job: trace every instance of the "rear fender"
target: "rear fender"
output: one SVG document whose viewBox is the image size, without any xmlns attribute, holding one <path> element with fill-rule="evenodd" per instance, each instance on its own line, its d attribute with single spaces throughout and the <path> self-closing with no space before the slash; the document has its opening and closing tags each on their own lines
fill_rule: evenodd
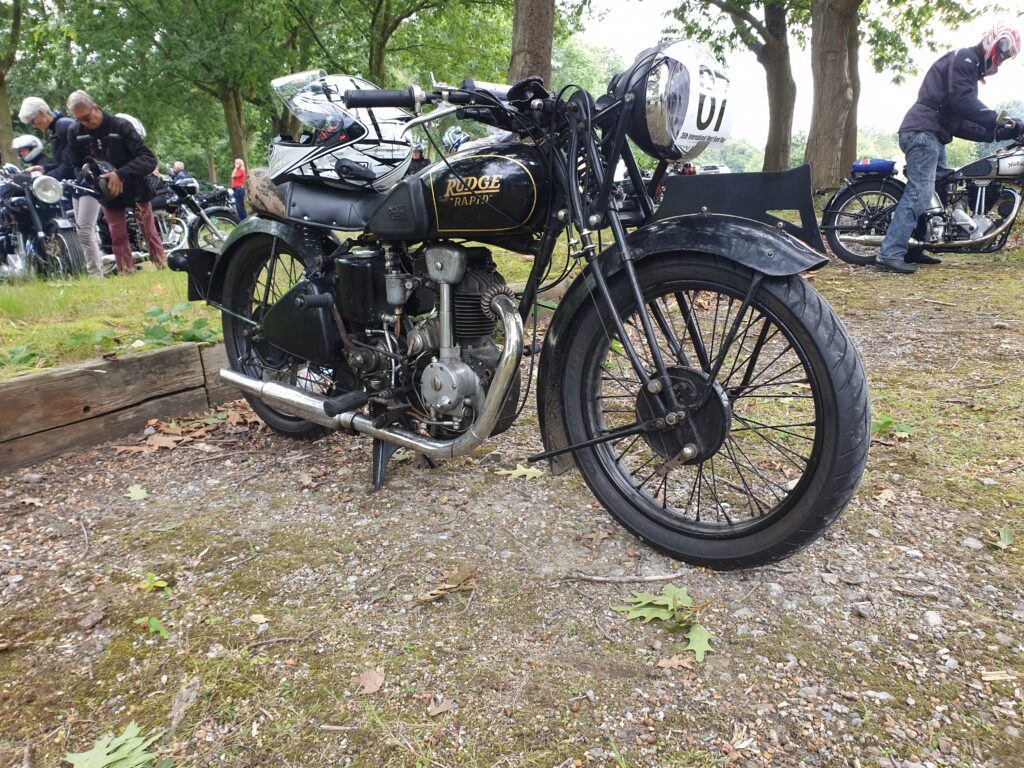
<svg viewBox="0 0 1024 768">
<path fill-rule="evenodd" d="M 185 249 L 174 252 L 168 260 L 171 270 L 189 273 L 189 300 L 202 300 L 218 304 L 222 301 L 225 277 L 230 263 L 242 242 L 252 237 L 267 236 L 276 238 L 291 252 L 299 256 L 307 264 L 313 263 L 320 255 L 304 243 L 302 234 L 296 226 L 254 214 L 249 216 L 232 230 L 219 253 L 201 249 Z"/>
<path fill-rule="evenodd" d="M 661 220 L 630 233 L 626 241 L 635 261 L 661 255 L 678 254 L 681 269 L 685 269 L 686 253 L 712 254 L 735 262 L 770 277 L 786 277 L 823 266 L 829 260 L 803 242 L 781 230 L 756 221 L 731 216 L 709 215 L 689 215 Z M 578 315 L 598 294 L 593 269 L 600 268 L 609 284 L 626 277 L 617 244 L 607 249 L 580 274 L 566 292 L 551 320 L 543 345 L 539 367 L 537 396 L 540 425 L 546 452 L 568 446 L 564 422 L 560 377 L 566 366 L 566 358 L 573 334 L 572 329 Z M 573 454 L 567 453 L 551 460 L 552 473 L 558 474 L 574 467 Z"/>
</svg>

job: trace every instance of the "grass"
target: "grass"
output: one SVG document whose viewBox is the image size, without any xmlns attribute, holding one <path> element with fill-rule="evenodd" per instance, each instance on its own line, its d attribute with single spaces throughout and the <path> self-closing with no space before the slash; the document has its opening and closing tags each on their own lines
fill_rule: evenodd
<svg viewBox="0 0 1024 768">
<path fill-rule="evenodd" d="M 115 352 L 121 355 L 155 346 L 144 334 L 155 321 L 145 313 L 153 307 L 168 309 L 187 302 L 187 279 L 185 275 L 167 270 L 157 271 L 149 265 L 131 275 L 100 280 L 86 278 L 56 282 L 0 283 L 0 380 L 80 361 Z M 500 270 L 509 283 L 526 282 L 533 262 L 533 257 L 495 249 L 494 256 Z M 195 302 L 180 318 L 186 325 L 200 318 L 207 318 L 210 328 L 220 335 L 220 320 L 217 311 Z M 559 268 L 564 260 L 564 252 L 555 256 Z"/>
<path fill-rule="evenodd" d="M 36 281 L 0 284 L 0 380 L 95 357 L 110 352 L 124 353 L 152 347 L 144 332 L 154 322 L 145 312 L 154 306 L 167 309 L 187 301 L 187 279 L 184 274 L 157 270 L 147 266 L 131 275 L 99 280 L 86 278 L 59 282 Z M 195 303 L 182 316 L 188 322 L 206 316 L 213 327 L 219 327 L 216 311 Z"/>
</svg>

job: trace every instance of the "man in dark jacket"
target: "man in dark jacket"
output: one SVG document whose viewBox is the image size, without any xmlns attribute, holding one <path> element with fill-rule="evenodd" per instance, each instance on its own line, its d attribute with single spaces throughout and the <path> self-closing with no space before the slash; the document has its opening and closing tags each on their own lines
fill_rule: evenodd
<svg viewBox="0 0 1024 768">
<path fill-rule="evenodd" d="M 89 167 L 98 180 L 104 217 L 108 222 L 118 273 L 125 274 L 135 271 L 125 217 L 125 208 L 135 206 L 138 212 L 137 218 L 147 241 L 151 260 L 159 269 L 165 266 L 162 242 L 155 226 L 150 201 L 154 193 L 146 179 L 157 167 L 156 156 L 146 145 L 133 124 L 129 120 L 103 112 L 86 92 L 79 90 L 69 95 L 67 107 L 80 126 L 73 150 L 75 167 Z"/>
<path fill-rule="evenodd" d="M 902 273 L 916 272 L 916 263 L 935 264 L 941 261 L 918 250 L 908 252 L 908 244 L 920 217 L 929 207 L 934 194 L 937 169 L 948 167 L 945 147 L 956 137 L 982 142 L 1015 138 L 1024 134 L 1024 123 L 1016 119 L 1012 125 L 996 126 L 997 113 L 984 105 L 978 98 L 978 81 L 997 72 L 1002 62 L 1017 55 L 1021 46 L 1019 32 L 1004 24 L 995 24 L 977 45 L 948 53 L 935 62 L 926 74 L 915 103 L 907 113 L 899 130 L 899 144 L 906 157 L 908 184 L 895 210 L 877 261 L 883 268 Z"/>
<path fill-rule="evenodd" d="M 413 145 L 411 152 L 411 161 L 406 175 L 412 175 L 417 173 L 424 168 L 430 165 L 430 161 L 423 156 L 423 144 L 418 143 Z"/>
<path fill-rule="evenodd" d="M 44 133 L 50 142 L 52 162 L 28 168 L 29 173 L 37 169 L 58 180 L 74 180 L 78 178 L 78 169 L 74 162 L 73 149 L 79 128 L 75 120 L 53 112 L 45 101 L 40 98 L 31 96 L 24 99 L 19 111 L 19 120 Z M 87 273 L 93 277 L 102 278 L 102 254 L 100 250 L 97 228 L 100 207 L 98 199 L 75 190 L 71 196 L 79 240 L 86 259 Z"/>
</svg>

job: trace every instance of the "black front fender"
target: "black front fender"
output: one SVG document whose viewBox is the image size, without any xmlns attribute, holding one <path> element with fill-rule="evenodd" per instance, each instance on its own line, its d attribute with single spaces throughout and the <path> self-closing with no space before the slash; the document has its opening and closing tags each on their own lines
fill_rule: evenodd
<svg viewBox="0 0 1024 768">
<path fill-rule="evenodd" d="M 169 257 L 170 269 L 189 273 L 189 299 L 220 303 L 223 297 L 225 276 L 229 265 L 241 242 L 255 236 L 269 236 L 281 241 L 288 251 L 300 256 L 305 263 L 313 263 L 319 255 L 311 250 L 304 242 L 300 230 L 291 224 L 253 214 L 249 216 L 232 230 L 219 253 L 201 249 L 189 249 L 177 251 Z"/>
<path fill-rule="evenodd" d="M 685 253 L 706 253 L 726 258 L 770 277 L 786 277 L 822 267 L 828 259 L 792 235 L 759 222 L 732 216 L 698 214 L 662 219 L 630 233 L 626 240 L 634 261 L 662 254 L 679 253 L 681 271 L 685 269 Z M 568 445 L 562 415 L 560 374 L 564 370 L 569 332 L 578 311 L 598 294 L 593 269 L 600 268 L 609 283 L 623 271 L 620 249 L 616 245 L 607 249 L 578 276 L 566 292 L 553 316 L 544 340 L 538 372 L 538 414 L 546 451 Z M 552 460 L 552 471 L 557 473 L 571 469 L 574 463 L 570 453 Z"/>
</svg>

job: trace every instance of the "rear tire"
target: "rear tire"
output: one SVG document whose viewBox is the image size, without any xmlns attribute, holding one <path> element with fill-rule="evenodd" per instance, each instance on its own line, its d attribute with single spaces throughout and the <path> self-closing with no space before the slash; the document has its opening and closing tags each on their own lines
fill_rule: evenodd
<svg viewBox="0 0 1024 768">
<path fill-rule="evenodd" d="M 867 456 L 870 416 L 866 380 L 858 355 L 843 326 L 824 299 L 800 277 L 764 278 L 729 349 L 720 349 L 748 291 L 754 273 L 732 262 L 701 253 L 648 258 L 637 264 L 638 278 L 649 312 L 656 308 L 655 335 L 681 403 L 711 385 L 710 397 L 676 425 L 575 450 L 576 463 L 595 496 L 623 526 L 668 555 L 690 563 L 724 570 L 760 566 L 788 557 L 824 533 L 848 503 L 862 475 Z M 626 357 L 603 307 L 587 303 L 564 340 L 568 350 L 562 381 L 565 424 L 570 443 L 585 442 L 613 430 L 652 420 L 653 403 Z M 626 279 L 621 278 L 610 286 L 616 309 L 649 375 L 654 370 Z M 680 461 L 681 447 L 697 445 L 701 453 L 690 461 Z M 719 354 L 725 361 L 713 383 L 708 376 Z"/>
<path fill-rule="evenodd" d="M 290 253 L 286 244 L 269 236 L 254 236 L 243 241 L 233 254 L 225 276 L 224 305 L 233 313 L 259 322 L 269 307 L 305 276 L 307 267 L 298 255 Z M 264 381 L 277 381 L 328 395 L 334 394 L 333 371 L 313 363 L 296 358 L 260 339 L 260 329 L 224 312 L 222 319 L 225 347 L 231 369 Z M 313 422 L 287 414 L 269 406 L 253 396 L 244 394 L 254 411 L 277 433 L 297 439 L 314 440 L 327 435 L 330 430 Z"/>
<path fill-rule="evenodd" d="M 842 241 L 844 236 L 885 236 L 902 192 L 894 183 L 884 179 L 867 179 L 855 183 L 834 199 L 823 216 L 826 238 L 833 253 L 844 262 L 857 265 L 875 264 L 881 246 L 855 244 Z M 923 253 L 923 248 L 913 248 L 910 253 Z"/>
</svg>

